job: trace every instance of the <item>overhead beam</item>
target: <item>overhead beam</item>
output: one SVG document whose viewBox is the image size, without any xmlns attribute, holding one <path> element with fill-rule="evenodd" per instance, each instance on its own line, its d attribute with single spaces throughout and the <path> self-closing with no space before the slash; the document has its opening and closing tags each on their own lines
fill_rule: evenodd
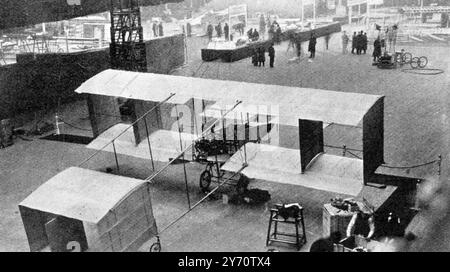
<svg viewBox="0 0 450 272">
<path fill-rule="evenodd" d="M 110 0 L 80 0 L 76 1 L 70 0 L 35 0 L 31 1 L 27 0 L 1 0 L 0 19 L 0 30 L 9 29 L 19 27 L 24 27 L 38 24 L 46 22 L 51 22 L 71 19 L 73 18 L 110 11 Z M 152 6 L 170 3 L 175 3 L 182 2 L 182 0 L 141 0 L 140 2 L 141 6 Z"/>
</svg>

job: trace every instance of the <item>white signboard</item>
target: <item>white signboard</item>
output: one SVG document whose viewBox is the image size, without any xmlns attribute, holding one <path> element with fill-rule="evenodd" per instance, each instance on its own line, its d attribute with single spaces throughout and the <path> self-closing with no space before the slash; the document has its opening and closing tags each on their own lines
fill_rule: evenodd
<svg viewBox="0 0 450 272">
<path fill-rule="evenodd" d="M 247 5 L 245 4 L 241 5 L 237 5 L 231 6 L 229 8 L 229 16 L 232 17 L 243 15 L 247 15 Z"/>
<path fill-rule="evenodd" d="M 347 0 L 347 6 L 352 6 L 364 4 L 368 2 L 368 0 Z"/>
</svg>

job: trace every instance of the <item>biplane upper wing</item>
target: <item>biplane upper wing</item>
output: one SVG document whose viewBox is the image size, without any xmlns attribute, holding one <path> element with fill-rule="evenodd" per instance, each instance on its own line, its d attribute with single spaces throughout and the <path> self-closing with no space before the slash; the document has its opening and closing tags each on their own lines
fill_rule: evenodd
<svg viewBox="0 0 450 272">
<path fill-rule="evenodd" d="M 121 97 L 149 101 L 161 101 L 171 94 L 176 94 L 169 103 L 184 104 L 193 98 L 203 100 L 214 101 L 215 105 L 210 109 L 223 110 L 230 109 L 238 100 L 242 103 L 233 110 L 238 113 L 246 112 L 254 115 L 267 115 L 268 107 L 272 115 L 277 115 L 281 124 L 298 126 L 298 119 L 307 119 L 352 126 L 358 126 L 366 113 L 382 96 L 371 95 L 356 93 L 339 92 L 315 89 L 270 85 L 231 81 L 216 80 L 149 73 L 130 72 L 117 70 L 105 70 L 87 81 L 78 88 L 75 92 Z M 233 116 L 232 112 L 229 116 Z"/>
</svg>

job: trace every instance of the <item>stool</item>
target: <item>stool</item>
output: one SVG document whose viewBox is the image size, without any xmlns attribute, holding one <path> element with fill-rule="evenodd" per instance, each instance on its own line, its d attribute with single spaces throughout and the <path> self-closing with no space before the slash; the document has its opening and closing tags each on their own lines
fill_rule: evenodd
<svg viewBox="0 0 450 272">
<path fill-rule="evenodd" d="M 267 246 L 272 242 L 278 242 L 287 244 L 296 245 L 297 249 L 300 250 L 301 246 L 306 243 L 306 234 L 304 222 L 303 209 L 304 208 L 299 205 L 298 204 L 299 210 L 289 218 L 280 217 L 280 209 L 284 209 L 284 205 L 278 204 L 269 211 L 271 212 L 270 217 L 268 231 L 267 235 L 266 246 Z M 295 233 L 286 233 L 278 231 L 278 223 L 294 225 L 295 227 Z M 299 232 L 299 227 L 301 223 L 302 234 L 301 236 Z M 274 226 L 274 231 L 271 233 L 272 227 L 272 223 Z M 296 239 L 288 239 L 292 237 Z"/>
</svg>

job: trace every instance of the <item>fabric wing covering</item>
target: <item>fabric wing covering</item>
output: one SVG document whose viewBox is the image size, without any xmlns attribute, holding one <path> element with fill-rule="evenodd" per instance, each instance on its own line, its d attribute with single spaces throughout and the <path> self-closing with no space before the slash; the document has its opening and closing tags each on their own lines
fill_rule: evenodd
<svg viewBox="0 0 450 272">
<path fill-rule="evenodd" d="M 236 101 L 242 102 L 235 111 L 240 113 L 244 112 L 266 115 L 269 106 L 271 115 L 280 117 L 278 123 L 288 125 L 298 125 L 298 119 L 305 119 L 352 126 L 358 126 L 366 113 L 382 96 L 362 94 L 293 87 L 207 79 L 148 73 L 143 73 L 114 70 L 105 70 L 88 80 L 79 87 L 76 92 L 160 102 L 174 92 L 175 96 L 169 100 L 169 103 L 184 104 L 192 98 L 217 102 L 213 109 L 225 111 L 235 105 Z"/>
<path fill-rule="evenodd" d="M 120 154 L 143 159 L 151 159 L 153 156 L 153 160 L 162 162 L 177 158 L 184 149 L 191 145 L 193 141 L 197 139 L 197 135 L 186 133 L 179 133 L 174 131 L 162 130 L 157 130 L 149 135 L 148 140 L 144 140 L 136 145 L 133 130 L 129 129 L 129 125 L 123 124 L 118 124 L 113 126 L 100 135 L 89 144 L 86 148 L 114 153 L 114 148 L 112 144 L 110 144 L 111 140 L 116 138 L 116 136 L 126 130 L 123 134 L 114 141 L 116 152 Z M 190 148 L 184 153 L 187 158 L 192 158 L 192 152 Z M 148 144 L 149 141 L 151 145 L 152 153 L 150 156 L 150 150 Z M 180 134 L 183 148 L 180 147 Z"/>
<path fill-rule="evenodd" d="M 248 166 L 241 172 L 249 178 L 306 187 L 319 190 L 327 191 L 350 196 L 357 196 L 361 191 L 363 187 L 363 164 L 362 160 L 320 153 L 309 165 L 304 173 L 301 172 L 299 151 L 291 149 L 261 144 L 248 143 L 227 162 L 223 165 L 221 169 L 226 171 L 235 172 L 239 170 L 246 161 Z"/>
<path fill-rule="evenodd" d="M 80 236 L 87 241 L 87 251 L 136 251 L 145 242 L 154 236 L 157 231 L 152 209 L 149 184 L 142 180 L 113 175 L 75 167 L 71 167 L 58 174 L 42 185 L 19 204 L 20 211 L 30 245 L 31 251 L 39 251 L 51 247 L 52 233 L 48 231 L 48 225 L 54 218 L 63 218 L 72 222 L 70 226 L 81 224 L 83 232 Z M 61 233 L 68 233 L 67 229 L 63 229 Z M 52 230 L 58 232 L 58 228 Z"/>
</svg>

